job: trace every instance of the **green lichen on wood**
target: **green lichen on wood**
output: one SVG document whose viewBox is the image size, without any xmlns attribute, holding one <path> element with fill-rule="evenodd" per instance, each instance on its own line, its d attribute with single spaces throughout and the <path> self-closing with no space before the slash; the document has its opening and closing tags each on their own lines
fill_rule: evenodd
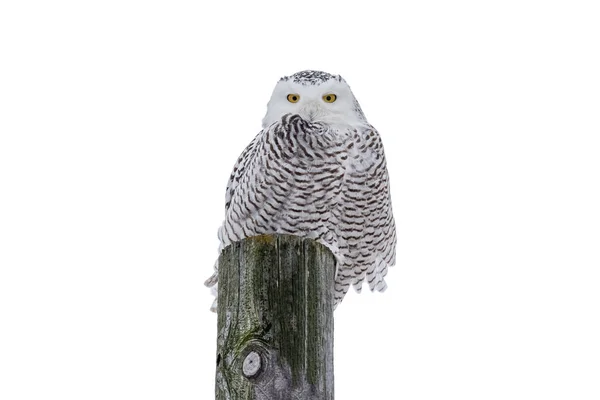
<svg viewBox="0 0 600 400">
<path fill-rule="evenodd" d="M 232 400 L 244 399 L 253 400 L 290 399 L 333 400 L 333 288 L 335 265 L 334 257 L 328 249 L 312 240 L 292 236 L 276 235 L 263 235 L 232 244 L 224 250 L 219 260 L 218 349 L 217 363 L 216 398 Z M 242 373 L 242 366 L 245 358 L 251 352 L 259 353 L 262 362 L 260 373 L 249 378 Z"/>
</svg>

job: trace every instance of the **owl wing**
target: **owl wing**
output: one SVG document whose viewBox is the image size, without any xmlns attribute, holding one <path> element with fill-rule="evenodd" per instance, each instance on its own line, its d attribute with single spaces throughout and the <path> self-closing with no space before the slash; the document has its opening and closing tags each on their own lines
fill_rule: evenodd
<svg viewBox="0 0 600 400">
<path fill-rule="evenodd" d="M 238 158 L 235 164 L 226 188 L 225 200 L 225 212 L 227 213 L 231 205 L 231 202 L 239 186 L 240 179 L 245 175 L 249 164 L 253 158 L 258 148 L 257 144 L 263 132 L 262 130 L 244 150 Z M 218 261 L 214 265 L 214 273 L 204 282 L 205 286 L 209 287 L 213 290 L 213 294 L 216 296 L 218 277 Z M 219 237 L 220 241 L 219 254 L 223 248 L 223 241 L 221 237 Z M 216 311 L 216 299 L 211 308 L 212 311 Z"/>
<path fill-rule="evenodd" d="M 371 149 L 374 159 L 368 170 L 368 181 L 367 186 L 372 195 L 367 203 L 369 215 L 365 234 L 372 240 L 373 251 L 375 255 L 375 262 L 367 272 L 367 278 L 370 289 L 381 291 L 385 290 L 387 286 L 384 280 L 388 267 L 395 265 L 397 241 L 395 223 L 392 210 L 389 176 L 382 141 L 377 131 L 372 127 L 365 135 L 365 148 Z"/>
<path fill-rule="evenodd" d="M 365 278 L 371 290 L 383 291 L 387 288 L 384 280 L 388 267 L 395 264 L 396 235 L 389 186 L 389 179 L 383 147 L 380 136 L 372 126 L 368 125 L 364 128 L 356 131 L 347 145 L 349 158 L 347 163 L 342 195 L 340 203 L 341 211 L 339 229 L 339 236 L 343 238 L 346 257 L 336 279 L 336 303 L 340 302 L 351 283 L 359 293 Z"/>
<path fill-rule="evenodd" d="M 239 185 L 240 180 L 246 172 L 249 164 L 253 158 L 254 158 L 258 148 L 257 144 L 260 138 L 263 134 L 262 130 L 243 151 L 237 160 L 235 164 L 227 185 L 225 197 L 225 211 L 227 212 L 231 204 L 232 199 Z"/>
</svg>

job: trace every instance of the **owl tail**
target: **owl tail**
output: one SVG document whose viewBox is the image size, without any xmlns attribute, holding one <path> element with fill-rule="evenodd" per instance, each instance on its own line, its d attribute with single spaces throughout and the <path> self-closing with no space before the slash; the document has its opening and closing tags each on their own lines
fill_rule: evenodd
<svg viewBox="0 0 600 400">
<path fill-rule="evenodd" d="M 217 311 L 218 289 L 218 273 L 217 266 L 218 266 L 217 262 L 215 262 L 214 267 L 214 272 L 212 276 L 207 279 L 204 283 L 204 285 L 210 288 L 212 293 L 215 297 L 210 309 L 213 313 Z"/>
<path fill-rule="evenodd" d="M 211 287 L 211 292 L 215 297 L 215 298 L 209 310 L 215 313 L 217 312 L 218 301 L 218 287 L 217 289 L 218 284 L 215 284 L 215 285 Z"/>
</svg>

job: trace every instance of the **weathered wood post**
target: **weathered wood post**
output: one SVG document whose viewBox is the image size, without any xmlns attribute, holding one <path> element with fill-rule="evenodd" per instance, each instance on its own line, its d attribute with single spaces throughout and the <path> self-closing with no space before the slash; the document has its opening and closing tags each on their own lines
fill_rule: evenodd
<svg viewBox="0 0 600 400">
<path fill-rule="evenodd" d="M 316 400 L 333 400 L 333 300 L 335 261 L 333 254 L 325 247 L 314 241 L 294 236 L 276 235 L 263 235 L 242 240 L 224 249 L 219 259 L 217 367 L 216 378 L 216 400 L 277 400 L 281 399 Z"/>
</svg>

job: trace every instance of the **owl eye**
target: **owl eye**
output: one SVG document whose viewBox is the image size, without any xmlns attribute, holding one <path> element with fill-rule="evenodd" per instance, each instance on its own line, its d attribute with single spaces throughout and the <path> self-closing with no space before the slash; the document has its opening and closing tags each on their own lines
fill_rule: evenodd
<svg viewBox="0 0 600 400">
<path fill-rule="evenodd" d="M 298 94 L 288 94 L 287 99 L 289 102 L 293 103 L 297 103 L 299 101 L 300 97 Z"/>
<path fill-rule="evenodd" d="M 328 103 L 332 103 L 336 101 L 337 97 L 335 94 L 327 94 L 322 97 L 324 101 Z"/>
</svg>

